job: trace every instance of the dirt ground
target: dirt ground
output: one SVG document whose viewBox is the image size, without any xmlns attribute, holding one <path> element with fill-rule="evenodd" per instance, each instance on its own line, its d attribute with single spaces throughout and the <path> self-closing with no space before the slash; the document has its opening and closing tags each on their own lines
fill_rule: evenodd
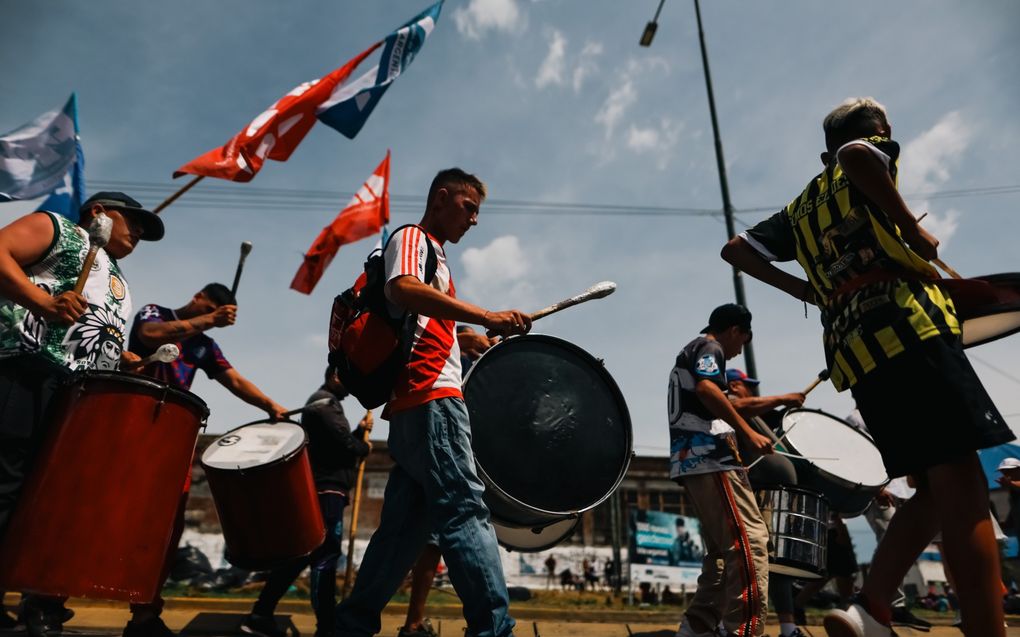
<svg viewBox="0 0 1020 637">
<path fill-rule="evenodd" d="M 672 613 L 631 611 L 626 612 L 544 609 L 532 608 L 514 614 L 518 622 L 515 634 L 520 637 L 674 637 L 679 617 L 672 617 Z M 175 598 L 168 601 L 164 618 L 169 627 L 185 636 L 233 635 L 251 600 Z M 71 599 L 67 605 L 75 610 L 76 616 L 64 628 L 78 637 L 119 635 L 129 616 L 126 604 Z M 311 636 L 314 632 L 314 617 L 306 601 L 284 601 L 279 611 L 279 620 L 292 623 L 295 634 Z M 462 637 L 465 626 L 455 606 L 437 607 L 433 623 L 446 637 Z M 402 623 L 406 605 L 392 603 L 384 615 L 381 635 L 395 637 Z M 928 634 L 932 637 L 955 637 L 963 634 L 959 630 L 948 626 L 937 626 Z M 1020 637 L 1020 618 L 1013 617 L 1016 627 L 1008 629 L 1010 637 Z M 825 633 L 821 626 L 807 626 L 813 637 L 824 637 Z M 899 628 L 896 634 L 906 637 L 925 634 L 920 632 Z M 766 628 L 766 635 L 778 636 L 778 626 L 771 624 Z M 24 636 L 23 631 L 1 633 L 5 637 Z M 16 602 L 11 596 L 7 602 Z"/>
</svg>

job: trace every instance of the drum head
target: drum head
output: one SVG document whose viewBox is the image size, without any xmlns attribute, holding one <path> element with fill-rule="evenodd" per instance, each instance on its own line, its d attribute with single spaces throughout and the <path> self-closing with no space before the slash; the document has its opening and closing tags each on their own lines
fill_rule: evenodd
<svg viewBox="0 0 1020 637">
<path fill-rule="evenodd" d="M 543 335 L 529 335 L 507 339 L 487 351 L 472 367 L 465 381 L 464 394 L 470 416 L 473 449 L 480 472 L 488 483 L 512 499 L 538 510 L 555 514 L 571 514 L 590 509 L 608 497 L 622 479 L 631 458 L 631 422 L 622 394 L 602 363 L 578 347 L 560 339 Z"/>
<path fill-rule="evenodd" d="M 1005 337 L 1020 331 L 1020 273 L 1002 273 L 965 279 L 940 279 L 937 284 L 949 292 L 962 324 L 962 340 L 964 347 L 972 347 Z"/>
<path fill-rule="evenodd" d="M 202 465 L 208 468 L 226 470 L 244 470 L 272 464 L 290 457 L 304 446 L 306 439 L 304 431 L 299 425 L 287 422 L 274 424 L 261 423 L 244 426 L 227 433 L 216 440 L 204 451 L 202 458 Z"/>
<path fill-rule="evenodd" d="M 571 537 L 579 523 L 580 518 L 568 518 L 540 529 L 522 528 L 503 525 L 496 520 L 492 521 L 499 544 L 508 550 L 522 552 L 538 552 L 552 548 Z"/>
<path fill-rule="evenodd" d="M 804 456 L 804 460 L 821 471 L 850 483 L 878 488 L 889 480 L 880 453 L 870 438 L 843 420 L 817 410 L 789 410 L 784 417 L 782 425 L 783 431 L 789 432 L 784 439 L 796 454 Z"/>
</svg>

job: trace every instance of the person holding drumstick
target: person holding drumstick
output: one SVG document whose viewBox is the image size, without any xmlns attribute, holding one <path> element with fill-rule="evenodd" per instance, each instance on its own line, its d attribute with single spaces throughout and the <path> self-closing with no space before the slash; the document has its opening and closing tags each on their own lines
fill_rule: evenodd
<svg viewBox="0 0 1020 637">
<path fill-rule="evenodd" d="M 353 432 L 343 410 L 341 401 L 348 394 L 333 367 L 327 367 L 323 385 L 309 397 L 301 417 L 301 425 L 308 438 L 309 457 L 326 533 L 324 543 L 308 557 L 271 571 L 251 612 L 241 625 L 242 632 L 261 637 L 285 637 L 285 632 L 278 627 L 273 617 L 277 604 L 303 570 L 310 566 L 311 602 L 316 618 L 316 637 L 332 636 L 335 620 L 337 562 L 342 552 L 343 514 L 349 499 L 348 494 L 354 485 L 357 464 L 370 453 L 372 446 L 367 438 L 372 426 L 372 415 L 368 412 Z"/>
<path fill-rule="evenodd" d="M 769 396 L 758 396 L 759 379 L 749 378 L 743 370 L 736 368 L 726 368 L 726 377 L 728 389 L 727 393 L 736 410 L 753 426 L 759 426 L 759 433 L 770 435 L 760 427 L 767 427 L 773 431 L 781 424 L 782 407 L 797 408 L 803 405 L 806 395 L 801 392 Z M 763 456 L 755 462 L 750 451 L 743 450 L 742 459 L 749 466 L 748 475 L 752 488 L 757 491 L 764 487 L 773 487 L 777 485 L 795 486 L 799 483 L 795 466 L 789 458 L 779 453 Z M 804 637 L 804 633 L 797 627 L 793 588 L 794 578 L 769 571 L 768 577 L 768 594 L 780 625 L 780 637 Z M 765 522 L 768 527 L 769 521 L 766 513 Z M 773 424 L 774 419 L 780 422 Z"/>
<path fill-rule="evenodd" d="M 818 304 L 822 314 L 825 353 L 834 386 L 841 391 L 850 389 L 881 453 L 890 478 L 911 474 L 919 478 L 917 491 L 894 516 L 876 552 L 858 600 L 845 611 L 833 611 L 824 620 L 831 637 L 889 635 L 890 607 L 905 573 L 934 535 L 942 529 L 947 559 L 957 577 L 966 635 L 1004 636 L 998 549 L 987 511 L 988 489 L 976 451 L 1015 439 L 963 353 L 960 323 L 951 298 L 931 281 L 939 276 L 928 261 L 938 257 L 938 240 L 922 228 L 897 191 L 895 183 L 899 145 L 891 139 L 891 128 L 884 108 L 871 98 L 851 98 L 830 112 L 823 122 L 826 148 L 821 157 L 824 168 L 786 208 L 726 243 L 721 256 L 734 266 L 800 300 Z M 776 268 L 771 262 L 798 260 L 808 281 Z"/>
<path fill-rule="evenodd" d="M 763 634 L 767 614 L 768 562 L 768 532 L 738 453 L 735 439 L 738 435 L 754 453 L 772 454 L 772 439 L 752 429 L 726 396 L 726 360 L 736 357 L 752 337 L 750 312 L 739 304 L 726 304 L 714 309 L 702 334 L 681 349 L 669 378 L 668 409 L 670 441 L 670 477 L 685 489 L 698 514 L 706 550 L 696 592 L 678 632 L 678 637 L 708 637 L 716 634 L 716 626 L 721 622 L 728 633 L 742 637 L 751 637 Z"/>
<path fill-rule="evenodd" d="M 139 371 L 184 391 L 189 391 L 199 368 L 245 402 L 266 411 L 271 420 L 283 419 L 286 409 L 267 396 L 253 383 L 241 375 L 225 358 L 217 343 L 205 333 L 208 329 L 233 325 L 236 319 L 236 302 L 228 287 L 218 283 L 210 283 L 192 297 L 186 305 L 175 310 L 154 304 L 147 304 L 135 315 L 130 334 L 130 350 L 142 357 L 149 357 L 163 344 L 174 343 L 179 347 L 180 356 L 171 362 L 153 361 Z M 132 618 L 124 629 L 124 637 L 172 637 L 173 633 L 160 618 L 165 600 L 158 596 L 152 603 L 131 603 Z M 184 527 L 184 517 L 191 480 L 189 472 L 182 494 L 167 550 L 161 581 L 168 577 Z"/>
<path fill-rule="evenodd" d="M 438 173 L 432 182 L 420 227 L 406 227 L 393 235 L 384 256 L 386 275 L 385 293 L 397 316 L 406 311 L 418 313 L 418 324 L 409 362 L 399 377 L 383 416 L 390 419 L 389 448 L 396 463 L 388 479 L 379 527 L 372 536 L 351 595 L 337 607 L 337 637 L 368 636 L 380 631 L 380 614 L 424 549 L 430 532 L 436 532 L 452 583 L 463 603 L 468 634 L 477 637 L 505 637 L 512 634 L 515 623 L 508 613 L 509 602 L 494 530 L 481 495 L 485 489 L 476 472 L 471 450 L 468 413 L 462 397 L 460 354 L 454 331 L 456 322 L 472 323 L 504 336 L 529 332 L 532 318 L 517 310 L 491 311 L 457 299 L 444 245 L 458 242 L 477 222 L 486 187 L 478 178 L 455 167 Z M 439 263 L 431 283 L 423 281 L 428 251 L 424 242 L 431 242 Z"/>
<path fill-rule="evenodd" d="M 5 530 L 46 431 L 46 411 L 57 385 L 73 370 L 102 368 L 109 369 L 139 360 L 124 348 L 127 321 L 131 314 L 131 296 L 118 261 L 131 254 L 140 240 L 157 241 L 165 235 L 162 220 L 124 192 L 97 192 L 82 205 L 78 224 L 59 215 L 41 211 L 20 218 L 0 230 L 0 409 L 4 414 L 0 424 L 0 538 Z M 32 637 L 59 632 L 68 612 L 60 599 L 27 597 L 22 614 Z M 113 222 L 106 246 L 98 249 L 81 294 L 74 289 L 90 244 L 88 229 L 102 213 Z"/>
<path fill-rule="evenodd" d="M 237 306 L 234 296 L 225 285 L 210 282 L 192 297 L 185 306 L 175 310 L 154 304 L 145 305 L 134 318 L 130 339 L 131 351 L 143 357 L 153 354 L 159 346 L 169 343 L 177 344 L 181 355 L 170 363 L 154 361 L 142 369 L 143 373 L 185 391 L 189 390 L 199 369 L 225 387 L 240 399 L 265 411 L 271 419 L 279 419 L 286 410 L 266 395 L 253 383 L 238 372 L 225 358 L 218 344 L 205 333 L 213 328 L 230 326 L 236 322 Z"/>
</svg>

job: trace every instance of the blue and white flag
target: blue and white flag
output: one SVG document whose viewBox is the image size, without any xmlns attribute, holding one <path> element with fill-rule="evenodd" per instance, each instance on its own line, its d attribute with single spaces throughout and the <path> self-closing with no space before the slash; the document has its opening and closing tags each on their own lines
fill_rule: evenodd
<svg viewBox="0 0 1020 637">
<path fill-rule="evenodd" d="M 70 170 L 65 174 L 62 184 L 37 208 L 40 210 L 51 211 L 78 223 L 80 214 L 80 209 L 86 198 L 86 189 L 84 175 L 85 161 L 80 139 L 75 139 L 76 159 Z"/>
<path fill-rule="evenodd" d="M 83 165 L 84 161 L 77 135 L 77 111 L 76 96 L 72 94 L 62 110 L 48 112 L 15 130 L 0 136 L 0 202 L 36 198 L 49 194 L 60 195 L 46 200 L 53 210 L 72 218 L 77 218 L 77 208 L 71 203 L 76 195 L 79 200 L 84 193 Z M 67 194 L 59 193 L 66 188 Z"/>
<path fill-rule="evenodd" d="M 338 85 L 329 98 L 320 104 L 316 110 L 316 116 L 321 121 L 349 138 L 354 138 L 392 82 L 411 64 L 438 20 L 442 5 L 440 0 L 394 32 L 383 41 L 380 57 L 371 69 L 356 80 Z"/>
</svg>

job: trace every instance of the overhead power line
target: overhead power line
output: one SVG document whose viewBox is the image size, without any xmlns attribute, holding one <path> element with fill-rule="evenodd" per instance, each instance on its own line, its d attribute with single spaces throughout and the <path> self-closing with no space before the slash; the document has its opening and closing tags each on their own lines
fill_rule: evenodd
<svg viewBox="0 0 1020 637">
<path fill-rule="evenodd" d="M 203 184 L 174 203 L 175 207 L 208 207 L 222 209 L 286 210 L 296 212 L 318 212 L 339 211 L 356 193 L 349 191 L 312 190 L 288 188 L 274 188 L 256 187 L 244 184 L 219 183 Z M 627 204 L 579 203 L 501 199 L 488 199 L 485 204 L 486 214 L 588 216 L 702 217 L 715 217 L 723 215 L 721 208 L 650 206 Z M 174 184 L 117 180 L 91 180 L 91 186 L 103 190 L 124 190 L 136 195 L 153 200 L 161 200 L 176 192 L 178 186 Z M 904 195 L 905 199 L 922 199 L 926 200 L 1015 194 L 1020 193 L 1020 185 L 1010 185 L 913 193 Z M 390 195 L 391 210 L 396 213 L 417 213 L 424 209 L 425 197 L 421 195 Z M 747 214 L 778 211 L 781 205 L 734 209 L 737 214 Z M 751 225 L 741 219 L 736 221 L 745 227 Z"/>
</svg>

